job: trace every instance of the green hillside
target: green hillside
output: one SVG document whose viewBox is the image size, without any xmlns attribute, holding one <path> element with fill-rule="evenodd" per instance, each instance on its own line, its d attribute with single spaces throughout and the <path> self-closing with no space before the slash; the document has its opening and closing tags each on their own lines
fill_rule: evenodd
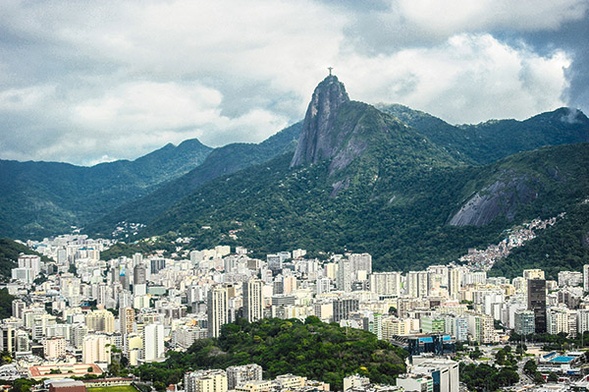
<svg viewBox="0 0 589 392">
<path fill-rule="evenodd" d="M 297 123 L 281 131 L 259 144 L 234 143 L 213 150 L 202 164 L 182 177 L 168 183 L 142 198 L 124 204 L 86 227 L 86 231 L 96 235 L 109 237 L 119 222 L 139 222 L 145 224 L 150 222 L 183 198 L 189 195 L 201 186 L 214 179 L 269 160 L 282 154 L 292 152 L 296 146 L 296 141 L 300 132 L 301 124 Z"/>
<path fill-rule="evenodd" d="M 153 379 L 155 387 L 162 390 L 166 385 L 180 381 L 187 370 L 207 369 L 211 368 L 222 369 L 232 366 L 255 363 L 263 367 L 265 379 L 272 379 L 279 375 L 289 373 L 329 383 L 332 390 L 342 390 L 343 378 L 349 375 L 358 374 L 369 377 L 373 383 L 393 384 L 397 375 L 405 372 L 404 358 L 408 355 L 405 351 L 377 338 L 374 334 L 363 330 L 340 327 L 336 324 L 322 323 L 317 317 L 311 316 L 306 319 L 304 323 L 298 320 L 265 319 L 250 324 L 242 320 L 235 324 L 227 324 L 222 327 L 221 336 L 217 339 L 206 339 L 197 341 L 185 352 L 170 351 L 166 362 L 141 365 L 133 372 L 143 379 Z"/>
<path fill-rule="evenodd" d="M 23 162 L 0 160 L 0 187 L 3 191 L 0 195 L 0 235 L 19 239 L 39 238 L 70 232 L 72 226 L 82 226 L 96 219 L 125 202 L 150 193 L 159 185 L 184 174 L 201 163 L 212 149 L 195 140 L 188 140 L 177 146 L 168 145 L 134 161 L 117 161 L 89 167 L 81 167 L 63 163 L 49 162 Z"/>
<path fill-rule="evenodd" d="M 405 123 L 413 127 L 450 153 L 468 162 L 482 164 L 490 163 L 522 151 L 529 151 L 545 146 L 589 142 L 589 120 L 582 112 L 569 108 L 560 108 L 551 112 L 542 113 L 523 121 L 509 120 L 491 120 L 477 125 L 451 125 L 442 120 L 427 113 L 415 110 L 402 105 L 379 105 L 379 109 L 395 116 Z"/>
<path fill-rule="evenodd" d="M 521 276 L 522 269 L 539 268 L 545 269 L 548 278 L 556 279 L 559 271 L 567 270 L 580 271 L 589 258 L 589 144 L 579 144 L 575 145 L 546 148 L 537 151 L 518 154 L 505 160 L 497 168 L 503 172 L 509 170 L 521 177 L 526 177 L 533 191 L 538 193 L 539 197 L 531 203 L 519 207 L 516 221 L 529 220 L 536 217 L 547 218 L 556 216 L 561 213 L 566 213 L 564 218 L 557 220 L 556 224 L 543 230 L 537 231 L 537 238 L 530 241 L 523 247 L 514 249 L 507 258 L 496 263 L 491 271 L 491 275 L 498 275 L 510 277 Z"/>
<path fill-rule="evenodd" d="M 170 233 L 194 237 L 194 247 L 203 248 L 222 243 L 247 246 L 262 255 L 286 249 L 304 248 L 310 251 L 344 252 L 370 252 L 374 257 L 376 268 L 382 270 L 403 270 L 423 268 L 428 265 L 456 260 L 471 247 L 481 247 L 501 241 L 503 231 L 519 223 L 538 217 L 547 218 L 569 210 L 572 216 L 577 205 L 589 195 L 589 143 L 545 148 L 537 151 L 522 153 L 485 167 L 412 167 L 400 165 L 394 160 L 371 158 L 379 162 L 378 171 L 370 165 L 363 166 L 361 160 L 346 171 L 350 185 L 334 197 L 328 162 L 297 168 L 289 168 L 290 155 L 285 155 L 272 161 L 211 182 L 154 221 L 144 234 L 151 235 Z M 513 214 L 508 217 L 500 210 L 488 212 L 497 214 L 489 224 L 478 226 L 450 226 L 448 221 L 473 195 L 499 181 L 520 184 L 513 189 L 520 189 L 524 185 L 534 196 L 531 200 L 505 197 L 509 192 L 497 196 L 506 203 L 514 203 Z M 232 240 L 230 232 L 238 237 Z M 563 242 L 562 247 L 573 246 Z"/>
<path fill-rule="evenodd" d="M 557 279 L 559 271 L 582 271 L 583 265 L 588 263 L 589 257 L 589 204 L 582 203 L 567 209 L 567 214 L 553 226 L 538 232 L 538 236 L 523 247 L 514 249 L 507 258 L 496 263 L 491 271 L 490 275 L 513 277 L 520 276 L 523 269 L 543 268 L 548 279 Z"/>
</svg>

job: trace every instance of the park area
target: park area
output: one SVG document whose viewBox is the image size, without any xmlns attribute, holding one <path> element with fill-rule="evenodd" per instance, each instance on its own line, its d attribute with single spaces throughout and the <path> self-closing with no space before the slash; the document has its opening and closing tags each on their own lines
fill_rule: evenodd
<svg viewBox="0 0 589 392">
<path fill-rule="evenodd" d="M 87 388 L 87 392 L 137 392 L 137 389 L 130 385 L 118 385 L 120 386 L 100 387 L 91 387 Z"/>
</svg>

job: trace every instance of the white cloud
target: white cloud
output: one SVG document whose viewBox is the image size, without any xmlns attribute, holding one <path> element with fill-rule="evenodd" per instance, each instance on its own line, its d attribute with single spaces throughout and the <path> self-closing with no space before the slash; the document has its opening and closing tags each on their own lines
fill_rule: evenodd
<svg viewBox="0 0 589 392">
<path fill-rule="evenodd" d="M 161 83 L 145 81 L 141 82 L 127 83 L 117 86 L 114 90 L 106 92 L 105 96 L 83 102 L 74 108 L 74 120 L 81 126 L 86 129 L 105 132 L 118 132 L 122 131 L 147 133 L 165 129 L 183 128 L 214 121 L 219 115 L 218 107 L 223 99 L 219 91 L 193 83 L 186 83 L 182 85 L 175 83 Z"/>
<path fill-rule="evenodd" d="M 292 122 L 301 120 L 314 87 L 327 73 L 326 66 L 335 66 L 334 73 L 345 83 L 352 98 L 369 102 L 399 102 L 426 111 L 452 122 L 476 122 L 492 118 L 514 117 L 521 118 L 565 104 L 561 96 L 569 85 L 563 70 L 571 67 L 572 54 L 554 46 L 540 54 L 518 39 L 517 31 L 564 29 L 568 22 L 586 18 L 589 3 L 584 0 L 466 1 L 406 0 L 362 2 L 305 1 L 223 0 L 212 2 L 180 0 L 163 1 L 70 1 L 34 2 L 6 0 L 0 6 L 0 158 L 58 160 L 86 163 L 123 158 L 133 159 L 169 143 L 197 137 L 204 143 L 215 146 L 238 141 L 259 142 Z M 500 35 L 503 29 L 513 32 L 509 42 Z"/>
<path fill-rule="evenodd" d="M 556 29 L 566 22 L 583 18 L 589 7 L 589 3 L 584 0 L 521 0 L 517 1 L 509 0 L 449 0 L 445 1 L 427 0 L 399 0 L 399 11 L 409 24 L 415 24 L 421 29 L 439 34 L 452 35 L 460 32 L 502 29 L 521 30 L 531 30 Z"/>
<path fill-rule="evenodd" d="M 387 7 L 376 7 L 371 11 L 350 13 L 350 21 L 345 30 L 347 42 L 353 51 L 372 55 L 389 54 L 408 47 L 426 47 L 444 42 L 452 36 L 465 33 L 481 34 L 488 33 L 495 35 L 506 33 L 513 35 L 544 30 L 554 31 L 572 22 L 585 19 L 589 10 L 589 3 L 585 0 L 453 0 L 442 1 L 434 0 L 390 0 Z"/>
<path fill-rule="evenodd" d="M 565 70 L 570 64 L 570 59 L 562 52 L 557 52 L 550 56 L 543 57 L 529 51 L 524 47 L 517 48 L 511 47 L 486 34 L 480 35 L 461 34 L 452 37 L 444 43 L 435 47 L 404 50 L 390 56 L 379 56 L 368 61 L 363 56 L 355 59 L 356 66 L 364 71 L 350 75 L 351 82 L 347 84 L 361 100 L 372 102 L 399 102 L 431 113 L 453 123 L 479 122 L 492 118 L 514 118 L 523 119 L 543 111 L 547 111 L 564 105 L 561 96 L 567 85 Z"/>
<path fill-rule="evenodd" d="M 5 111 L 18 112 L 32 109 L 42 104 L 50 95 L 54 93 L 55 87 L 53 86 L 34 86 L 36 87 L 15 88 L 11 88 L 1 91 L 0 92 L 0 111 Z"/>
<path fill-rule="evenodd" d="M 102 97 L 83 102 L 74 108 L 74 119 L 81 128 L 97 133 L 108 134 L 119 137 L 126 132 L 155 138 L 151 142 L 164 143 L 167 139 L 178 144 L 193 132 L 197 133 L 203 142 L 212 146 L 222 145 L 224 140 L 258 142 L 268 136 L 269 130 L 276 131 L 287 125 L 285 118 L 263 109 L 254 109 L 238 117 L 230 118 L 221 114 L 223 96 L 219 91 L 197 84 L 140 82 L 121 85 L 115 90 Z"/>
</svg>

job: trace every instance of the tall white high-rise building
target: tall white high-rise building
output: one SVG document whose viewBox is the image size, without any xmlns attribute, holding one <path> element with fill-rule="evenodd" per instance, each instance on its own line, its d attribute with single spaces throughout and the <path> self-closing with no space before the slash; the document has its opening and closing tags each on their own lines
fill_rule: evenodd
<svg viewBox="0 0 589 392">
<path fill-rule="evenodd" d="M 427 271 L 409 271 L 407 275 L 405 293 L 409 296 L 417 298 L 423 298 L 429 296 L 429 279 Z"/>
<path fill-rule="evenodd" d="M 257 321 L 263 318 L 263 306 L 264 302 L 263 293 L 264 282 L 258 279 L 251 279 L 243 284 L 243 299 L 244 317 L 249 322 Z"/>
<path fill-rule="evenodd" d="M 338 262 L 337 275 L 336 284 L 338 290 L 346 292 L 351 292 L 352 287 L 352 283 L 354 279 L 353 266 L 349 259 L 341 258 Z"/>
<path fill-rule="evenodd" d="M 219 337 L 221 328 L 221 326 L 229 322 L 228 316 L 229 312 L 228 305 L 228 293 L 227 288 L 220 285 L 218 285 L 211 288 L 208 294 L 207 301 L 207 305 L 208 327 L 209 337 Z"/>
<path fill-rule="evenodd" d="M 316 294 L 321 294 L 325 293 L 330 292 L 331 288 L 331 279 L 330 279 L 326 277 L 321 277 L 316 280 Z"/>
<path fill-rule="evenodd" d="M 589 331 L 589 309 L 580 309 L 578 310 L 577 311 L 577 331 L 580 335 L 581 334 L 586 331 Z"/>
<path fill-rule="evenodd" d="M 546 325 L 547 333 L 555 335 L 561 332 L 573 337 L 576 336 L 577 330 L 577 312 L 569 309 L 564 306 L 557 306 L 555 307 L 551 307 L 546 310 Z"/>
<path fill-rule="evenodd" d="M 361 254 L 349 254 L 348 257 L 352 265 L 352 269 L 354 273 L 353 280 L 358 279 L 358 275 L 368 275 L 372 273 L 372 256 L 368 253 L 363 253 Z"/>
<path fill-rule="evenodd" d="M 96 362 L 111 364 L 111 340 L 105 335 L 88 335 L 83 339 L 82 350 L 82 362 L 87 364 L 98 363 Z"/>
<path fill-rule="evenodd" d="M 144 362 L 151 362 L 158 361 L 164 358 L 164 326 L 159 323 L 154 323 L 152 324 L 145 325 L 143 332 L 143 344 Z"/>
<path fill-rule="evenodd" d="M 401 289 L 401 276 L 400 272 L 383 272 L 379 273 L 374 273 L 370 275 L 370 288 L 371 292 L 381 295 L 399 296 Z"/>
<path fill-rule="evenodd" d="M 585 292 L 589 291 L 589 264 L 585 264 L 584 266 L 583 264 L 583 289 Z"/>
<path fill-rule="evenodd" d="M 26 302 L 20 299 L 14 299 L 12 302 L 12 316 L 16 318 L 21 319 L 23 318 L 24 311 L 26 307 Z"/>
<path fill-rule="evenodd" d="M 21 254 L 18 258 L 18 264 L 19 268 L 25 268 L 31 270 L 31 276 L 33 280 L 38 276 L 41 270 L 41 260 L 40 256 L 34 255 L 27 255 Z"/>
<path fill-rule="evenodd" d="M 461 287 L 462 281 L 463 270 L 459 267 L 453 267 L 449 269 L 448 276 L 448 293 L 451 299 L 459 299 L 459 292 Z"/>
<path fill-rule="evenodd" d="M 34 280 L 30 269 L 28 268 L 14 268 L 12 269 L 11 270 L 11 279 L 16 280 L 25 284 L 32 284 Z"/>
</svg>

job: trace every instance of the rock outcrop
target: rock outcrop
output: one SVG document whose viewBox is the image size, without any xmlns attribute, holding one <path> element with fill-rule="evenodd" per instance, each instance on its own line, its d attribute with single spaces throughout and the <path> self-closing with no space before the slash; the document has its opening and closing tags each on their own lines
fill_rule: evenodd
<svg viewBox="0 0 589 392">
<path fill-rule="evenodd" d="M 529 203 L 538 197 L 538 192 L 528 179 L 521 177 L 516 177 L 507 182 L 499 180 L 472 196 L 449 221 L 449 225 L 456 226 L 483 226 L 488 224 L 499 216 L 504 216 L 508 221 L 512 221 L 519 207 Z"/>
<path fill-rule="evenodd" d="M 349 97 L 343 84 L 333 75 L 328 75 L 315 89 L 311 101 L 308 106 L 303 125 L 303 129 L 301 133 L 296 151 L 291 162 L 291 167 L 312 163 L 316 163 L 321 160 L 333 158 L 341 144 L 341 140 L 337 136 L 337 129 L 334 129 L 334 123 L 339 110 L 342 105 L 350 101 Z"/>
</svg>

